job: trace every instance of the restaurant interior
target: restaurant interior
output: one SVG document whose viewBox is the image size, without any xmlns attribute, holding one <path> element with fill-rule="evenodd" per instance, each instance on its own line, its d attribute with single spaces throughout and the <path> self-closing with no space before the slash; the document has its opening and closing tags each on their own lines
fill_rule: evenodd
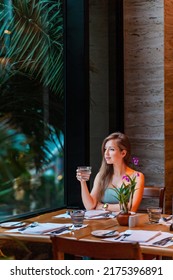
<svg viewBox="0 0 173 280">
<path fill-rule="evenodd" d="M 170 217 L 173 213 L 173 109 L 171 109 L 173 102 L 173 2 L 161 0 L 53 0 L 1 0 L 0 5 L 0 259 L 63 259 L 65 254 L 65 259 L 82 259 L 92 253 L 83 247 L 97 248 L 91 251 L 103 252 L 103 244 L 109 243 L 120 251 L 121 246 L 132 245 L 121 242 L 111 242 L 106 238 L 100 239 L 90 233 L 97 230 L 124 232 L 129 229 L 129 224 L 124 227 L 117 224 L 116 216 L 105 216 L 101 219 L 85 220 L 82 228 L 73 232 L 71 228 L 61 235 L 35 234 L 28 232 L 21 234 L 20 229 L 34 223 L 71 223 L 70 210 L 84 209 L 79 182 L 76 178 L 76 166 L 92 166 L 92 171 L 88 186 L 90 191 L 101 163 L 101 147 L 103 139 L 112 132 L 123 132 L 130 138 L 132 155 L 139 159 L 138 170 L 145 175 L 145 189 L 138 213 L 140 218 L 135 218 L 134 230 L 155 231 L 163 232 L 163 238 L 172 238 L 173 222 L 164 220 L 162 224 L 148 224 L 147 207 L 161 207 L 163 217 Z M 137 252 L 135 256 L 123 254 L 121 259 L 173 259 L 173 245 L 169 239 L 170 244 L 158 247 L 151 244 L 135 243 L 133 248 L 124 247 L 124 251 Z M 71 248 L 80 247 L 82 258 L 77 251 L 68 251 L 70 244 L 63 244 L 65 240 L 74 242 Z M 100 258 L 119 258 L 106 252 Z M 98 254 L 90 256 L 98 259 Z M 15 225 L 21 223 L 18 229 Z M 91 242 L 84 245 L 79 243 Z"/>
</svg>

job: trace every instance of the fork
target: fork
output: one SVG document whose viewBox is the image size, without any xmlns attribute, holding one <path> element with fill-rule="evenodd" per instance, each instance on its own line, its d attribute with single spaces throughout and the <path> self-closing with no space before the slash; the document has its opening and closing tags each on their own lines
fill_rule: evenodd
<svg viewBox="0 0 173 280">
<path fill-rule="evenodd" d="M 119 240 L 119 238 L 121 242 L 122 241 L 127 237 L 131 235 L 132 234 L 125 234 L 121 235 L 116 238 L 113 239 L 115 240 Z"/>
<path fill-rule="evenodd" d="M 123 234 L 121 239 L 120 240 L 120 241 L 124 241 L 126 237 L 130 236 L 132 234 Z"/>
</svg>

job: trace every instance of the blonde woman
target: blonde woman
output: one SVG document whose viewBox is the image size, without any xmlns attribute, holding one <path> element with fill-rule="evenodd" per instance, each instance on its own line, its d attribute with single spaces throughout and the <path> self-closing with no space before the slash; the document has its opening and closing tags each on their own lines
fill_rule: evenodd
<svg viewBox="0 0 173 280">
<path fill-rule="evenodd" d="M 136 186 L 133 198 L 132 206 L 131 211 L 136 212 L 139 206 L 142 199 L 143 192 L 144 186 L 144 175 L 140 172 L 138 172 L 132 168 L 129 165 L 131 154 L 131 150 L 129 138 L 125 134 L 118 132 L 116 132 L 111 134 L 105 138 L 102 144 L 102 163 L 99 171 L 96 176 L 94 180 L 93 187 L 91 192 L 89 192 L 86 181 L 89 180 L 90 175 L 88 175 L 88 178 L 83 179 L 81 174 L 79 170 L 77 170 L 76 178 L 80 181 L 81 187 L 81 192 L 82 200 L 84 205 L 87 210 L 96 209 L 102 209 L 112 211 L 120 211 L 119 202 L 115 197 L 115 190 L 114 192 L 113 187 L 120 188 L 124 180 L 123 177 L 128 175 L 132 178 L 138 173 L 138 176 L 136 176 Z"/>
</svg>

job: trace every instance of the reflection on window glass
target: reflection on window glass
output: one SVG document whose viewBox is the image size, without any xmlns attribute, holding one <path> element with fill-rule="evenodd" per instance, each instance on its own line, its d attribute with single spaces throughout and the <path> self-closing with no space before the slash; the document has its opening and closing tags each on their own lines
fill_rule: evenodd
<svg viewBox="0 0 173 280">
<path fill-rule="evenodd" d="M 28 214 L 42 210 L 47 210 L 64 206 L 64 98 L 63 75 L 63 18 L 62 1 L 44 0 L 24 0 L 20 1 L 14 0 L 5 0 L 0 2 L 0 221 L 9 218 L 13 215 L 19 215 Z"/>
</svg>

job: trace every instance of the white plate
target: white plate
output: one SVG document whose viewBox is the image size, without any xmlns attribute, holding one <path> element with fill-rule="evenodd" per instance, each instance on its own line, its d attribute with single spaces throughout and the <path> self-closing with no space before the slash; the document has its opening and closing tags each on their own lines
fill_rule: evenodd
<svg viewBox="0 0 173 280">
<path fill-rule="evenodd" d="M 111 237 L 119 235 L 119 232 L 115 230 L 116 231 L 112 230 L 94 230 L 96 231 L 92 231 L 91 234 L 96 237 L 103 237 L 101 238 Z"/>
<path fill-rule="evenodd" d="M 0 224 L 0 227 L 7 228 L 16 228 L 21 227 L 27 224 L 24 222 L 14 221 L 12 222 L 5 222 Z"/>
</svg>

